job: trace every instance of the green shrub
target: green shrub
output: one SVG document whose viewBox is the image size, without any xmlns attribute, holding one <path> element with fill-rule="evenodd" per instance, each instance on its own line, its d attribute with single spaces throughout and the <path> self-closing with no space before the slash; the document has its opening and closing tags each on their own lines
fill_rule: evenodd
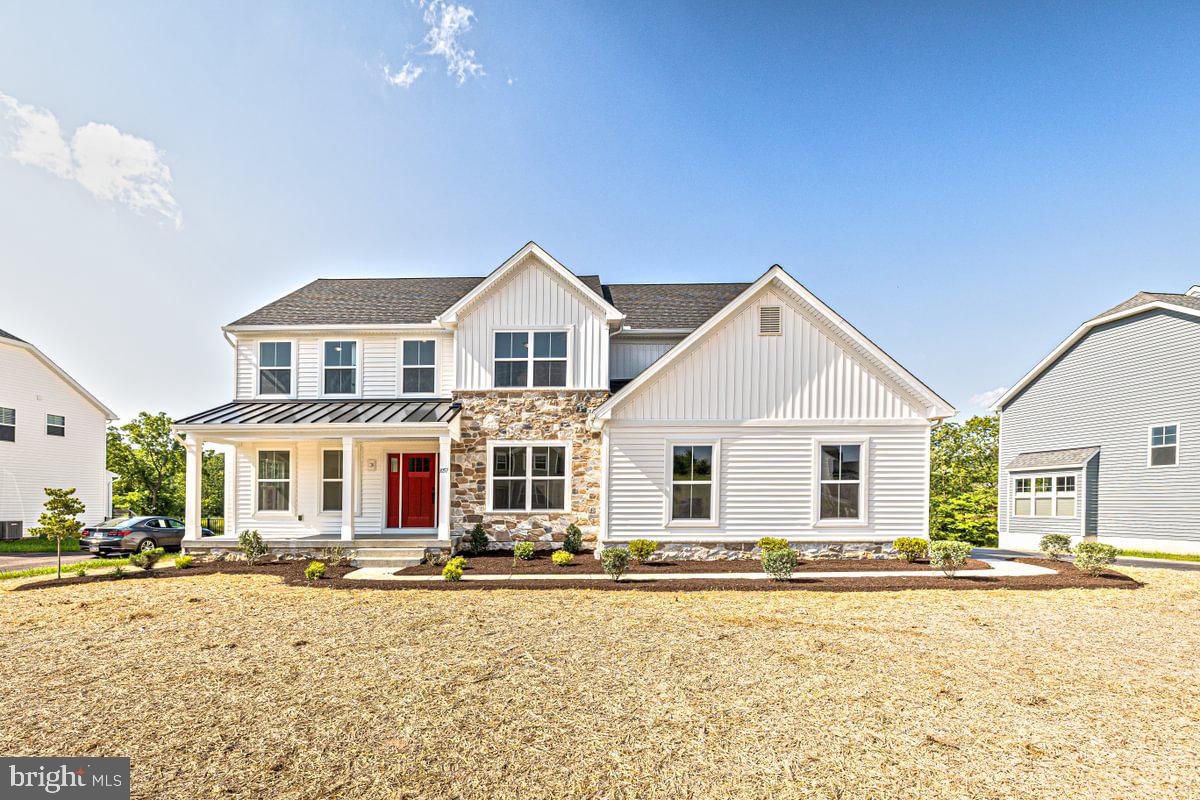
<svg viewBox="0 0 1200 800">
<path fill-rule="evenodd" d="M 575 557 L 573 553 L 563 550 L 558 550 L 552 554 L 551 559 L 554 565 L 559 566 L 566 566 L 572 564 Z"/>
<path fill-rule="evenodd" d="M 603 570 L 614 580 L 619 580 L 626 570 L 628 565 L 629 558 L 629 554 L 628 550 L 621 548 L 605 548 L 601 553 L 601 562 Z"/>
<path fill-rule="evenodd" d="M 153 548 L 155 549 L 144 551 L 138 551 L 129 557 L 129 563 L 134 566 L 146 570 L 152 569 L 154 566 L 165 554 L 163 548 Z"/>
<path fill-rule="evenodd" d="M 576 524 L 571 523 L 566 530 L 565 536 L 562 547 L 567 553 L 574 554 L 579 554 L 582 550 L 582 532 Z"/>
<path fill-rule="evenodd" d="M 248 563 L 253 564 L 255 563 L 268 552 L 267 547 L 257 530 L 244 530 L 239 536 L 239 544 L 243 555 Z"/>
<path fill-rule="evenodd" d="M 763 553 L 767 552 L 784 550 L 790 548 L 786 539 L 774 537 L 762 537 L 757 541 L 757 545 Z"/>
<path fill-rule="evenodd" d="M 964 565 L 971 551 L 971 544 L 967 542 L 944 540 L 938 540 L 930 542 L 931 563 L 934 568 L 942 570 L 947 577 L 954 577 L 955 573 Z"/>
<path fill-rule="evenodd" d="M 107 577 L 112 580 L 121 580 L 125 575 L 125 571 L 122 565 L 118 564 L 114 568 L 113 570 Z"/>
<path fill-rule="evenodd" d="M 771 575 L 773 579 L 781 581 L 788 580 L 795 570 L 798 560 L 796 551 L 790 548 L 782 549 L 764 549 L 761 554 L 763 570 Z"/>
<path fill-rule="evenodd" d="M 1117 555 L 1117 548 L 1111 545 L 1099 542 L 1089 541 L 1084 541 L 1074 548 L 1075 558 L 1074 563 L 1077 568 L 1093 576 L 1097 576 L 1113 563 Z"/>
<path fill-rule="evenodd" d="M 192 555 L 180 555 L 176 557 L 175 562 L 176 567 L 180 569 L 185 569 L 189 568 L 193 565 L 194 559 Z"/>
<path fill-rule="evenodd" d="M 639 562 L 644 562 L 648 560 L 659 547 L 659 543 L 646 539 L 631 540 L 628 544 L 628 550 L 630 557 Z"/>
<path fill-rule="evenodd" d="M 456 582 L 462 579 L 466 559 L 460 556 L 458 556 L 449 560 L 446 564 L 441 573 L 443 580 Z"/>
<path fill-rule="evenodd" d="M 482 523 L 477 523 L 472 529 L 465 543 L 465 548 L 470 555 L 477 556 L 481 554 L 487 550 L 489 540 L 487 535 L 484 530 Z"/>
<path fill-rule="evenodd" d="M 1047 534 L 1041 538 L 1039 545 L 1039 549 L 1049 558 L 1053 560 L 1060 560 L 1063 556 L 1071 551 L 1071 545 L 1070 536 L 1063 534 Z"/>
<path fill-rule="evenodd" d="M 307 580 L 312 581 L 322 579 L 326 576 L 326 564 L 320 561 L 312 561 L 306 568 L 304 573 Z"/>
<path fill-rule="evenodd" d="M 513 547 L 514 560 L 532 560 L 535 556 L 535 544 L 532 542 L 516 542 Z"/>
<path fill-rule="evenodd" d="M 898 552 L 904 560 L 911 563 L 927 556 L 929 543 L 926 539 L 915 537 L 900 537 L 893 542 L 893 548 Z"/>
</svg>

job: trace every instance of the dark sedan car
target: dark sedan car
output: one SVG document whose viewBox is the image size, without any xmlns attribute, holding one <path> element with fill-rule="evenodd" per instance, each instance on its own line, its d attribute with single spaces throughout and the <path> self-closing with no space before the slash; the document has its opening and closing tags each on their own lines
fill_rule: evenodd
<svg viewBox="0 0 1200 800">
<path fill-rule="evenodd" d="M 151 516 L 141 516 L 117 519 L 84 530 L 79 545 L 81 550 L 101 555 L 122 551 L 150 550 L 158 547 L 178 549 L 184 536 L 184 523 L 176 518 Z M 202 536 L 211 536 L 213 532 L 202 528 Z"/>
</svg>

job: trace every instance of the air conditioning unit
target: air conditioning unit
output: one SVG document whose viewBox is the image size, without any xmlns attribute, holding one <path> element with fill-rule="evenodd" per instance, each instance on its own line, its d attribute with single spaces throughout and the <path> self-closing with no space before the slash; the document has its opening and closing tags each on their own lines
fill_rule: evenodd
<svg viewBox="0 0 1200 800">
<path fill-rule="evenodd" d="M 21 521 L 0 521 L 0 539 L 6 540 L 13 539 L 21 539 L 23 526 Z"/>
</svg>

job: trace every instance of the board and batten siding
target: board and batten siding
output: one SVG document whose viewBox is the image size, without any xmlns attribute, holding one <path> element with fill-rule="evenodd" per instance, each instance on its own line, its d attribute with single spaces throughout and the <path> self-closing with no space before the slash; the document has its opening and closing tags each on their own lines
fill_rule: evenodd
<svg viewBox="0 0 1200 800">
<path fill-rule="evenodd" d="M 609 376 L 609 331 L 602 310 L 531 255 L 502 282 L 464 311 L 457 328 L 457 388 L 463 390 L 486 390 L 494 387 L 492 358 L 495 331 L 546 329 L 568 330 L 568 389 L 607 389 Z"/>
<path fill-rule="evenodd" d="M 614 335 L 610 343 L 610 364 L 611 380 L 626 380 L 634 378 L 680 342 L 683 337 L 652 337 Z"/>
<path fill-rule="evenodd" d="M 1100 446 L 1088 497 L 1094 504 L 1088 524 L 1099 540 L 1123 546 L 1200 552 L 1200 320 L 1175 312 L 1156 310 L 1096 327 L 1083 337 L 1006 406 L 1001 416 L 999 519 L 1002 546 L 1036 546 L 1039 536 L 1011 516 L 1012 475 L 1004 468 L 1017 454 L 1034 451 Z M 1148 467 L 1149 427 L 1164 424 L 1179 425 L 1178 465 L 1171 467 Z"/>
<path fill-rule="evenodd" d="M 923 418 L 923 412 L 833 339 L 786 296 L 767 290 L 652 380 L 654 384 L 614 410 L 613 419 L 633 420 L 874 419 Z M 759 336 L 756 317 L 761 306 L 781 306 L 783 334 L 775 336 Z"/>
<path fill-rule="evenodd" d="M 900 536 L 926 536 L 927 529 L 929 430 L 924 421 L 906 424 L 878 426 L 817 426 L 611 425 L 607 432 L 609 505 L 607 539 L 619 541 L 643 537 L 673 541 L 753 541 L 767 535 L 812 541 L 889 541 Z M 814 526 L 814 442 L 859 442 L 868 440 L 867 522 L 865 526 Z M 665 527 L 665 511 L 670 482 L 667 470 L 667 448 L 671 440 L 704 442 L 720 439 L 718 483 L 719 510 L 717 527 Z"/>
</svg>

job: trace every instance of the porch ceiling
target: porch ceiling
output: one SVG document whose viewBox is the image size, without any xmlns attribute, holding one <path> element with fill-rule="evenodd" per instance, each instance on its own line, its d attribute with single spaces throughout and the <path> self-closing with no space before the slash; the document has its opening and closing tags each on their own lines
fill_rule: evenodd
<svg viewBox="0 0 1200 800">
<path fill-rule="evenodd" d="M 225 426 L 248 425 L 258 426 L 271 425 L 419 425 L 426 426 L 449 423 L 459 415 L 462 406 L 448 399 L 412 400 L 392 399 L 386 400 L 324 400 L 234 401 L 175 421 L 176 426 L 212 425 Z"/>
</svg>

